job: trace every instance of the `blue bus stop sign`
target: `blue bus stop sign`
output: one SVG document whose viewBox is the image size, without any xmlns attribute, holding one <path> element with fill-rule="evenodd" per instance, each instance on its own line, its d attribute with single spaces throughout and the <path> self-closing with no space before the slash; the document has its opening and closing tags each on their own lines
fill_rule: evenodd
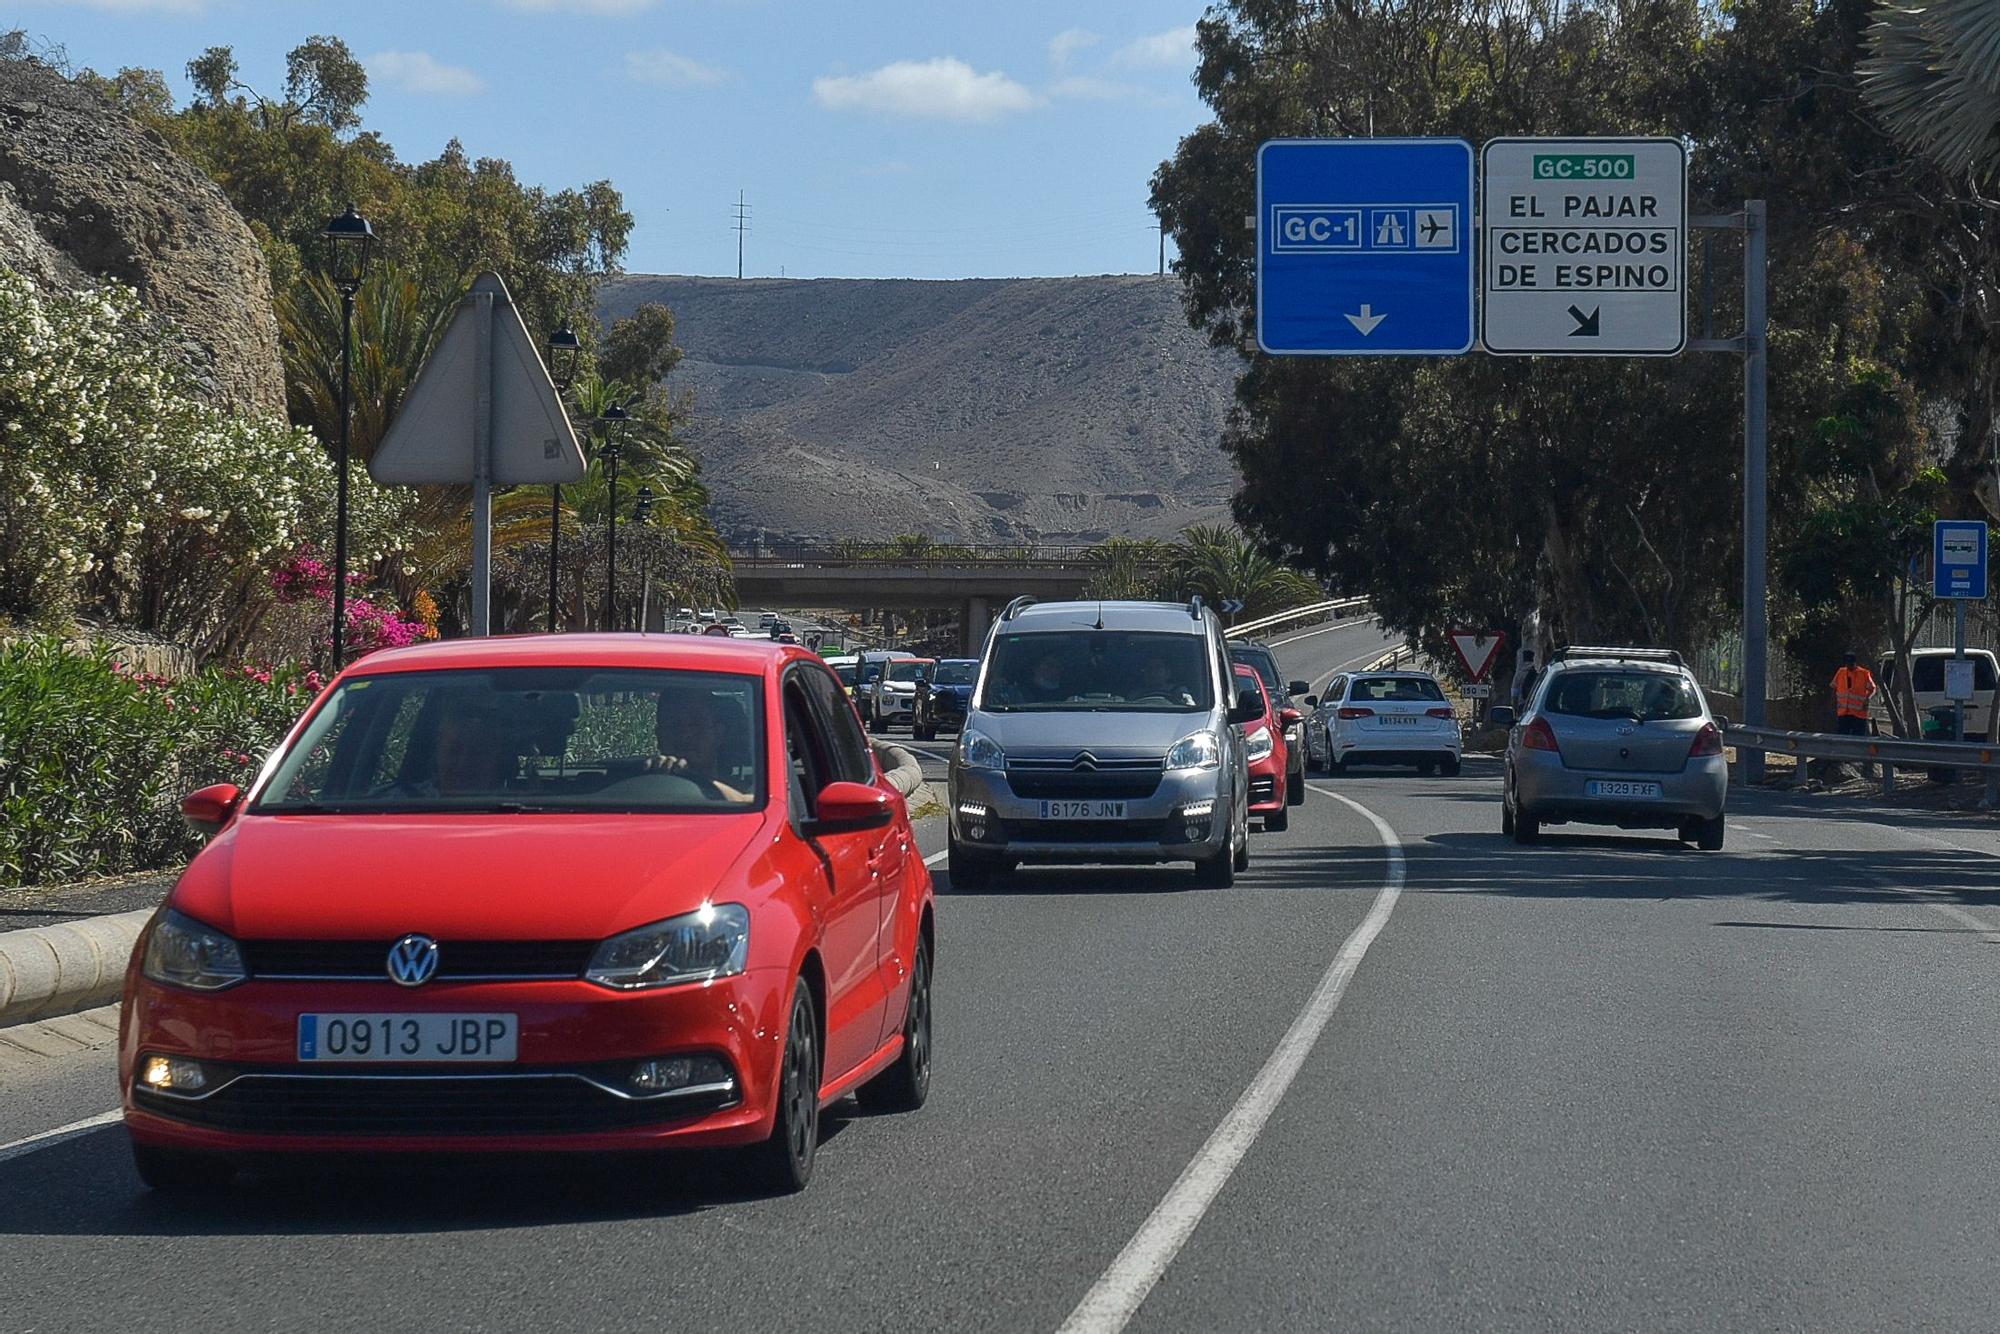
<svg viewBox="0 0 2000 1334">
<path fill-rule="evenodd" d="M 1933 596 L 1942 599 L 1984 600 L 1987 596 L 1988 568 L 1988 525 L 1983 521 L 1938 520 L 1934 524 L 1933 572 Z"/>
<path fill-rule="evenodd" d="M 1456 355 L 1469 351 L 1474 341 L 1473 149 L 1464 139 L 1286 139 L 1266 141 L 1258 150 L 1258 345 L 1268 353 L 1300 355 Z"/>
</svg>

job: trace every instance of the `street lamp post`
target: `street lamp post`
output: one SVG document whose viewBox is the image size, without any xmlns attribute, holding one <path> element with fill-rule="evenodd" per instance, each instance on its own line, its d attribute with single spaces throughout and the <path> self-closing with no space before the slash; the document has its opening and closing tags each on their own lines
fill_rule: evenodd
<svg viewBox="0 0 2000 1334">
<path fill-rule="evenodd" d="M 582 350 L 580 340 L 566 319 L 562 326 L 549 336 L 547 346 L 549 365 L 559 398 L 566 393 L 574 379 Z M 551 633 L 558 631 L 559 583 L 559 547 L 561 504 L 561 484 L 551 484 L 551 518 L 548 587 L 547 630 Z"/>
<path fill-rule="evenodd" d="M 356 294 L 365 274 L 374 237 L 369 222 L 350 204 L 344 214 L 329 219 L 320 234 L 327 247 L 329 276 L 342 296 L 342 337 L 335 546 L 333 585 L 332 665 L 336 672 L 344 665 L 351 400 L 351 327 Z"/>
<path fill-rule="evenodd" d="M 618 503 L 617 470 L 620 454 L 619 431 L 630 418 L 623 407 L 615 402 L 604 409 L 600 417 L 605 426 L 605 440 L 600 450 L 605 462 L 608 495 L 607 514 L 607 586 L 602 625 L 605 630 L 616 629 L 615 579 L 616 575 L 616 532 Z"/>
<path fill-rule="evenodd" d="M 649 614 L 650 572 L 650 545 L 645 542 L 642 535 L 642 598 L 637 629 L 642 633 L 646 632 Z M 642 528 L 649 522 L 655 498 L 651 488 L 643 485 L 638 491 L 633 518 L 635 523 Z"/>
</svg>

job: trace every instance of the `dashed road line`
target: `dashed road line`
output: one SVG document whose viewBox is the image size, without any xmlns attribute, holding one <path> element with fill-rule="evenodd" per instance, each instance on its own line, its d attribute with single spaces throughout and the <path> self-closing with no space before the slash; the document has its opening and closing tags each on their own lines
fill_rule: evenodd
<svg viewBox="0 0 2000 1334">
<path fill-rule="evenodd" d="M 1258 1074 L 1133 1237 L 1061 1325 L 1061 1334 L 1116 1334 L 1139 1309 L 1256 1140 L 1334 1014 L 1356 970 L 1393 911 L 1405 879 L 1405 860 L 1400 840 L 1387 822 L 1356 800 L 1308 784 L 1308 790 L 1348 806 L 1372 823 L 1383 845 L 1388 861 L 1383 884 L 1363 921 L 1341 946 L 1313 993 Z"/>
<path fill-rule="evenodd" d="M 118 1121 L 122 1118 L 122 1111 L 114 1110 L 0 1145 L 0 1163 L 57 1145 Z"/>
</svg>

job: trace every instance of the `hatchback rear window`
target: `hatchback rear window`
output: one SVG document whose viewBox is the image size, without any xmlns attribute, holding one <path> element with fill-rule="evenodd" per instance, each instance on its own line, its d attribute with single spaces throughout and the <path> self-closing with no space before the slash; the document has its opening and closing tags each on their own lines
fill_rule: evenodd
<svg viewBox="0 0 2000 1334">
<path fill-rule="evenodd" d="M 1548 686 L 1540 710 L 1550 714 L 1606 719 L 1627 718 L 1637 721 L 1689 719 L 1702 716 L 1703 706 L 1697 693 L 1686 679 L 1662 673 L 1609 670 L 1588 670 L 1563 672 Z"/>
<path fill-rule="evenodd" d="M 763 804 L 762 680 L 753 676 L 679 671 L 578 668 L 410 671 L 352 678 L 337 687 L 282 759 L 252 809 L 263 813 L 698 812 L 746 809 Z"/>
<path fill-rule="evenodd" d="M 1373 702 L 1410 702 L 1441 701 L 1445 698 L 1438 684 L 1425 677 L 1393 677 L 1389 678 L 1366 678 L 1355 680 L 1349 697 L 1355 701 Z"/>
</svg>

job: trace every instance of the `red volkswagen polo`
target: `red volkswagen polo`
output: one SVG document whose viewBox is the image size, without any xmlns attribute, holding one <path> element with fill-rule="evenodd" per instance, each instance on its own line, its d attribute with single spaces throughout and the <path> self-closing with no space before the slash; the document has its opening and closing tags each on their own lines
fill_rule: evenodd
<svg viewBox="0 0 2000 1334">
<path fill-rule="evenodd" d="M 742 1147 L 747 1168 L 779 1191 L 803 1187 L 813 1169 L 821 1108 L 849 1091 L 888 1109 L 921 1106 L 929 1085 L 933 894 L 902 800 L 884 780 L 840 684 L 820 658 L 798 647 L 687 637 L 573 636 L 449 642 L 375 654 L 344 671 L 302 720 L 247 794 L 222 785 L 188 797 L 187 817 L 214 830 L 142 937 L 127 978 L 119 1047 L 124 1112 L 141 1176 L 155 1188 L 226 1181 L 240 1157 L 270 1153 L 594 1150 Z"/>
</svg>

